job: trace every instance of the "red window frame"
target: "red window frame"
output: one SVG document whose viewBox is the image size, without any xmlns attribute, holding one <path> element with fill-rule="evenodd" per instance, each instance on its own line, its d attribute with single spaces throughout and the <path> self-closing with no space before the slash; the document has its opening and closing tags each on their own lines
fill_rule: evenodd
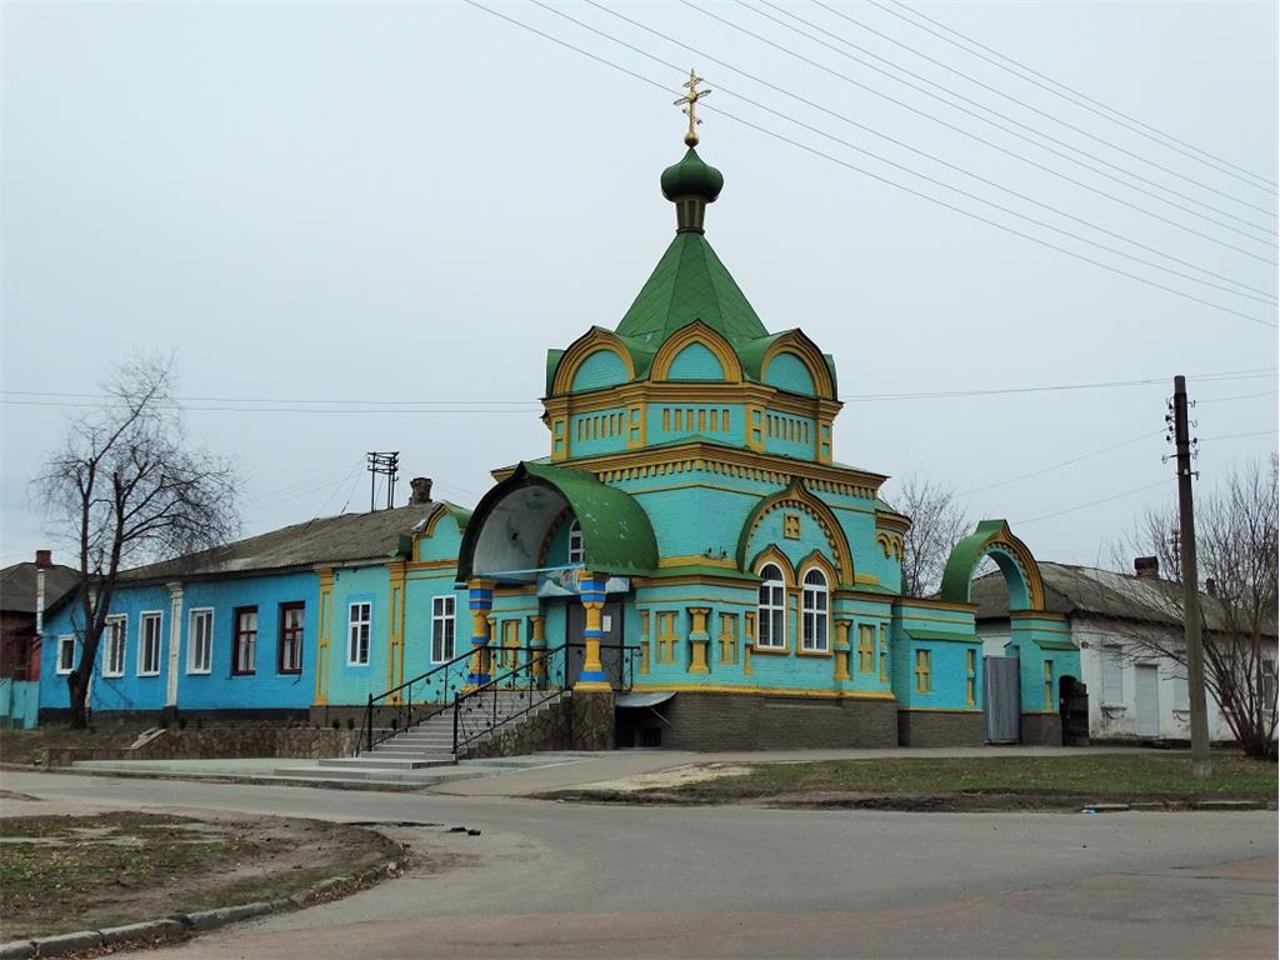
<svg viewBox="0 0 1280 960">
<path fill-rule="evenodd" d="M 232 622 L 233 644 L 231 654 L 231 675 L 252 675 L 256 673 L 257 642 L 260 631 L 260 622 L 257 617 L 258 609 L 256 605 L 234 608 Z M 252 645 L 252 655 L 249 659 L 250 665 L 248 669 L 240 669 L 240 652 L 242 643 L 247 638 Z M 255 626 L 251 631 L 241 629 L 241 620 L 243 615 L 253 613 Z"/>
</svg>

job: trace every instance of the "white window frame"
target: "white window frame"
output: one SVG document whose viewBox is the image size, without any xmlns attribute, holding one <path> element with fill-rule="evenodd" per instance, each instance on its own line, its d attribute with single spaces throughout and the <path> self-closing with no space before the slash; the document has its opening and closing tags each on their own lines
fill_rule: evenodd
<svg viewBox="0 0 1280 960">
<path fill-rule="evenodd" d="M 787 650 L 786 622 L 787 618 L 786 586 L 781 568 L 775 563 L 768 562 L 762 565 L 758 573 L 762 580 L 759 590 L 757 606 L 758 608 L 756 646 L 768 650 Z M 766 577 L 766 572 L 771 570 L 777 573 L 775 578 Z"/>
<path fill-rule="evenodd" d="M 1124 707 L 1124 667 L 1123 650 L 1120 646 L 1104 644 L 1101 649 L 1101 658 L 1100 662 L 1102 686 L 1101 695 L 1101 704 L 1105 707 Z M 1113 680 L 1115 697 L 1109 696 L 1109 680 Z"/>
<path fill-rule="evenodd" d="M 585 554 L 582 535 L 581 526 L 578 520 L 574 519 L 569 526 L 568 535 L 567 562 L 571 564 L 580 564 L 585 562 Z"/>
<path fill-rule="evenodd" d="M 116 678 L 125 676 L 125 656 L 127 648 L 127 615 L 120 614 L 108 616 L 104 624 L 104 638 L 101 675 L 105 678 Z"/>
<path fill-rule="evenodd" d="M 214 630 L 215 630 L 215 610 L 211 607 L 190 608 L 189 615 L 187 645 L 188 643 L 186 672 L 190 675 L 206 675 L 211 673 Z M 198 644 L 199 638 L 196 625 L 199 620 L 203 619 L 207 616 L 208 629 L 203 639 L 203 666 L 200 662 L 201 645 Z"/>
<path fill-rule="evenodd" d="M 1190 706 L 1189 680 L 1185 669 L 1182 665 L 1175 662 L 1172 666 L 1170 676 L 1172 687 L 1172 711 L 1176 713 L 1189 713 Z"/>
<path fill-rule="evenodd" d="M 348 604 L 348 629 L 347 666 L 369 666 L 370 657 L 372 614 L 372 603 L 368 601 L 353 601 Z M 357 608 L 363 608 L 364 618 L 356 619 Z M 352 654 L 363 653 L 363 659 L 359 659 Z M 363 649 L 358 649 L 361 644 Z"/>
<path fill-rule="evenodd" d="M 163 645 L 163 611 L 154 610 L 141 612 L 138 619 L 138 649 L 136 665 L 136 676 L 145 677 L 159 676 L 160 672 L 161 653 Z M 154 669 L 150 670 L 145 669 L 145 664 L 147 649 L 147 627 L 150 622 L 156 623 L 155 634 L 155 664 Z"/>
<path fill-rule="evenodd" d="M 69 675 L 75 670 L 75 638 L 73 634 L 57 636 L 55 652 L 55 671 L 57 675 Z M 63 668 L 63 651 L 68 648 L 71 650 L 70 665 Z"/>
<path fill-rule="evenodd" d="M 432 598 L 431 617 L 431 663 L 436 664 L 448 662 L 456 656 L 456 596 L 452 594 L 442 594 Z"/>
<path fill-rule="evenodd" d="M 804 652 L 817 653 L 826 653 L 830 651 L 830 608 L 829 581 L 824 571 L 818 567 L 810 567 L 802 576 L 802 625 L 801 648 Z M 810 582 L 810 577 L 817 577 L 821 583 Z"/>
</svg>

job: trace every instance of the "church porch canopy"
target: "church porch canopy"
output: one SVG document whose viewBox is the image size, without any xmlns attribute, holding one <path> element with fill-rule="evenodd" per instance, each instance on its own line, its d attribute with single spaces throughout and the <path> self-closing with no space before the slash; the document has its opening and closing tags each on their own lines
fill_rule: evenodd
<svg viewBox="0 0 1280 960">
<path fill-rule="evenodd" d="M 576 518 L 581 532 L 584 569 L 600 574 L 622 577 L 651 574 L 658 566 L 656 539 L 646 513 L 632 497 L 620 490 L 604 485 L 586 472 L 541 463 L 521 462 L 509 477 L 493 487 L 476 507 L 461 544 L 458 568 L 458 580 L 490 579 L 502 582 L 531 582 L 538 574 L 558 566 L 546 556 L 547 547 L 560 524 Z"/>
</svg>

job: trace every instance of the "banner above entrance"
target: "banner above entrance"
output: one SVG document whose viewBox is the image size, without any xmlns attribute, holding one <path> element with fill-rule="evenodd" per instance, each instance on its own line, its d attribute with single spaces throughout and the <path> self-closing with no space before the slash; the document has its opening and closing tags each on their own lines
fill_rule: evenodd
<svg viewBox="0 0 1280 960">
<path fill-rule="evenodd" d="M 537 597 L 564 597 L 577 596 L 581 593 L 577 566 L 550 570 L 538 576 L 536 593 Z M 609 594 L 620 594 L 630 592 L 630 577 L 610 577 L 604 581 L 604 593 Z"/>
</svg>

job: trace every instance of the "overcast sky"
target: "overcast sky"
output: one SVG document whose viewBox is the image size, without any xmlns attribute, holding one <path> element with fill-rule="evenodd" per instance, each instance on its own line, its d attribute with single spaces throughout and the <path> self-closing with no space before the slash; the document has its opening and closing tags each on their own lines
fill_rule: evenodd
<svg viewBox="0 0 1280 960">
<path fill-rule="evenodd" d="M 1174 479 L 1161 433 L 1171 375 L 1187 373 L 1195 398 L 1223 400 L 1197 408 L 1202 492 L 1235 465 L 1276 447 L 1275 190 L 1223 172 L 1080 108 L 892 15 L 913 9 L 1209 155 L 1276 180 L 1277 104 L 1276 4 L 839 4 L 857 24 L 811 2 L 786 5 L 808 28 L 762 0 L 614 5 L 613 9 L 696 49 L 697 54 L 583 3 L 555 7 L 672 65 L 664 66 L 532 4 L 491 5 L 503 14 L 659 83 L 661 90 L 467 4 L 6 4 L 3 8 L 3 245 L 0 563 L 13 563 L 54 542 L 28 484 L 62 432 L 72 398 L 36 394 L 93 394 L 111 366 L 140 351 L 176 351 L 182 397 L 192 438 L 232 457 L 242 468 L 246 534 L 368 504 L 365 450 L 401 450 L 403 476 L 432 475 L 437 494 L 471 506 L 490 485 L 489 469 L 549 451 L 539 413 L 547 350 L 620 319 L 671 238 L 675 213 L 658 191 L 658 173 L 681 156 L 680 69 L 695 65 L 715 91 L 706 110 L 699 153 L 725 173 L 726 188 L 708 212 L 707 235 L 770 330 L 800 327 L 836 359 L 845 408 L 836 425 L 837 460 L 898 477 L 917 473 L 959 490 L 973 517 L 1007 517 L 1040 559 L 1092 563 L 1141 508 L 1173 497 Z M 1161 378 L 1149 386 L 940 399 L 857 399 L 869 395 L 1056 385 Z M 967 217 L 875 178 L 879 177 L 1222 308 L 1178 296 Z M 992 208 L 981 199 L 1231 290 L 1252 286 L 1254 300 L 1120 257 Z M 918 74 L 912 89 L 844 56 Z M 1248 370 L 1260 377 L 1196 383 L 1202 375 Z M 1018 477 L 1116 445 L 1115 449 L 1022 480 Z M 823 157 L 739 122 L 745 120 L 827 155 Z M 965 198 L 912 173 L 949 183 L 982 199 Z M 804 38 L 763 14 L 794 24 L 827 44 Z"/>
</svg>

